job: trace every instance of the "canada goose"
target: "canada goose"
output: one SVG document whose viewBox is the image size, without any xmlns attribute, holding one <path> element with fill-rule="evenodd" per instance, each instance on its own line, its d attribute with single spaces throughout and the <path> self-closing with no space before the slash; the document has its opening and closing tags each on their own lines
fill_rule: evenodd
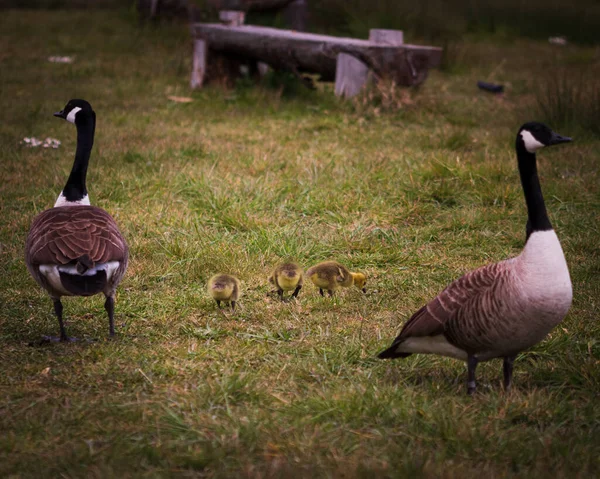
<svg viewBox="0 0 600 479">
<path fill-rule="evenodd" d="M 326 289 L 331 297 L 334 291 L 342 287 L 349 287 L 354 285 L 366 294 L 366 276 L 362 273 L 350 272 L 346 267 L 339 263 L 334 261 L 327 261 L 318 264 L 308 269 L 306 275 L 319 289 L 320 294 L 324 296 L 323 290 Z"/>
<path fill-rule="evenodd" d="M 34 218 L 26 241 L 25 256 L 27 267 L 34 279 L 48 292 L 54 303 L 54 310 L 59 322 L 61 341 L 69 341 L 62 319 L 63 307 L 61 301 L 61 296 L 90 296 L 103 292 L 106 298 L 105 306 L 109 319 L 109 335 L 114 337 L 114 297 L 116 289 L 126 270 L 128 261 L 128 247 L 114 220 L 105 210 L 90 205 L 86 185 L 86 175 L 94 138 L 96 117 L 91 105 L 87 101 L 74 99 L 69 101 L 63 110 L 53 115 L 75 124 L 77 131 L 77 145 L 74 163 L 70 175 L 53 208 L 46 210 Z"/>
<path fill-rule="evenodd" d="M 296 299 L 303 284 L 303 270 L 296 263 L 285 263 L 276 267 L 269 280 L 277 289 L 277 292 L 281 300 L 283 300 L 284 291 L 293 291 L 291 297 Z"/>
<path fill-rule="evenodd" d="M 517 354 L 541 341 L 566 315 L 572 300 L 572 287 L 568 269 L 561 246 L 548 218 L 538 177 L 535 152 L 542 147 L 568 142 L 572 139 L 560 136 L 542 123 L 530 122 L 520 127 L 516 139 L 516 150 L 520 175 L 528 213 L 526 244 L 521 254 L 513 258 L 485 266 L 468 273 L 452 283 L 437 296 L 412 316 L 389 348 L 379 354 L 379 358 L 402 358 L 414 353 L 431 353 L 466 360 L 468 368 L 467 393 L 472 394 L 476 389 L 475 372 L 477 363 L 500 357 L 504 359 L 504 388 L 509 391 L 512 382 L 513 362 Z"/>
<path fill-rule="evenodd" d="M 218 274 L 211 277 L 208 282 L 207 288 L 210 295 L 216 302 L 218 307 L 221 308 L 221 301 L 229 301 L 233 312 L 235 310 L 235 306 L 240 294 L 240 281 L 234 276 L 226 274 Z"/>
</svg>

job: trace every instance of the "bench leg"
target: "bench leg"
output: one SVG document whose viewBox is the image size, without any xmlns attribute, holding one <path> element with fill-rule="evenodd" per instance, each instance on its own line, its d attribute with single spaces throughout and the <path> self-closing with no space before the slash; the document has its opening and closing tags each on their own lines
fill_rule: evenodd
<svg viewBox="0 0 600 479">
<path fill-rule="evenodd" d="M 201 88 L 204 81 L 206 71 L 207 49 L 207 45 L 205 41 L 200 39 L 195 39 L 194 42 L 193 61 L 193 65 L 190 85 L 192 89 Z"/>
<path fill-rule="evenodd" d="M 335 95 L 347 98 L 352 97 L 358 94 L 367 82 L 368 78 L 369 68 L 362 62 L 353 56 L 345 53 L 341 53 L 337 55 L 336 65 L 335 88 Z"/>
</svg>

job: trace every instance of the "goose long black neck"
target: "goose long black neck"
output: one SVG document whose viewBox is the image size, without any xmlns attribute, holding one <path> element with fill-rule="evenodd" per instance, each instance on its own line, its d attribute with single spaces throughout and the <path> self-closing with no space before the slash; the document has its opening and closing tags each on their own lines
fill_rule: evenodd
<svg viewBox="0 0 600 479">
<path fill-rule="evenodd" d="M 526 228 L 526 237 L 529 238 L 530 234 L 536 231 L 541 231 L 552 230 L 552 226 L 548 217 L 537 171 L 537 166 L 536 155 L 527 151 L 522 142 L 518 141 L 516 148 L 517 152 L 518 166 L 528 212 L 528 220 Z"/>
<path fill-rule="evenodd" d="M 95 113 L 93 111 L 84 113 L 80 111 L 76 118 L 77 138 L 77 145 L 74 163 L 70 174 L 66 184 L 63 190 L 63 194 L 67 201 L 78 201 L 87 195 L 86 182 L 87 170 L 93 145 L 95 130 Z"/>
</svg>

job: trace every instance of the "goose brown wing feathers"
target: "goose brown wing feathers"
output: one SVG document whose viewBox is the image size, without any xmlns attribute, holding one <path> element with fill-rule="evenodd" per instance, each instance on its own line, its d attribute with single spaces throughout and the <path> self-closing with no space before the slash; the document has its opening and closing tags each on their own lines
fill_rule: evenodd
<svg viewBox="0 0 600 479">
<path fill-rule="evenodd" d="M 475 297 L 480 295 L 492 288 L 498 278 L 502 263 L 494 263 L 477 269 L 466 274 L 450 284 L 432 300 L 415 313 L 407 322 L 394 342 L 396 345 L 410 337 L 435 336 L 444 333 L 447 322 L 455 315 L 460 308 Z"/>
<path fill-rule="evenodd" d="M 86 255 L 95 263 L 104 263 L 110 261 L 124 261 L 127 257 L 127 246 L 114 220 L 107 212 L 100 208 L 92 206 L 64 206 L 52 208 L 41 213 L 33 221 L 28 237 L 26 247 L 27 263 L 32 264 L 67 264 Z"/>
</svg>

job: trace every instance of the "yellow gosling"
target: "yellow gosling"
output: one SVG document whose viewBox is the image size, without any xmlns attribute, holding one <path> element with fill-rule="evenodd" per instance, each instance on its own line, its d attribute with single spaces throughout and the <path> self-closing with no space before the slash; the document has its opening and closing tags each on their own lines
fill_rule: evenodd
<svg viewBox="0 0 600 479">
<path fill-rule="evenodd" d="M 352 272 L 350 273 L 353 278 L 353 285 L 360 289 L 364 293 L 366 293 L 366 284 L 367 280 L 365 274 L 361 273 L 358 273 Z"/>
<path fill-rule="evenodd" d="M 358 273 L 350 272 L 346 267 L 339 263 L 334 261 L 327 261 L 318 264 L 308 269 L 306 275 L 319 289 L 320 294 L 323 296 L 326 289 L 331 297 L 337 289 L 354 285 L 366 294 L 366 276 L 362 273 Z"/>
<path fill-rule="evenodd" d="M 216 302 L 218 307 L 221 308 L 221 301 L 229 302 L 233 312 L 235 309 L 236 302 L 240 295 L 240 282 L 235 276 L 224 274 L 217 274 L 210 278 L 207 288 L 209 294 Z"/>
<path fill-rule="evenodd" d="M 284 263 L 277 266 L 272 274 L 269 278 L 269 281 L 277 288 L 277 292 L 281 300 L 284 301 L 284 292 L 289 291 L 293 291 L 291 298 L 296 298 L 303 284 L 303 271 L 301 267 L 294 263 Z"/>
</svg>

